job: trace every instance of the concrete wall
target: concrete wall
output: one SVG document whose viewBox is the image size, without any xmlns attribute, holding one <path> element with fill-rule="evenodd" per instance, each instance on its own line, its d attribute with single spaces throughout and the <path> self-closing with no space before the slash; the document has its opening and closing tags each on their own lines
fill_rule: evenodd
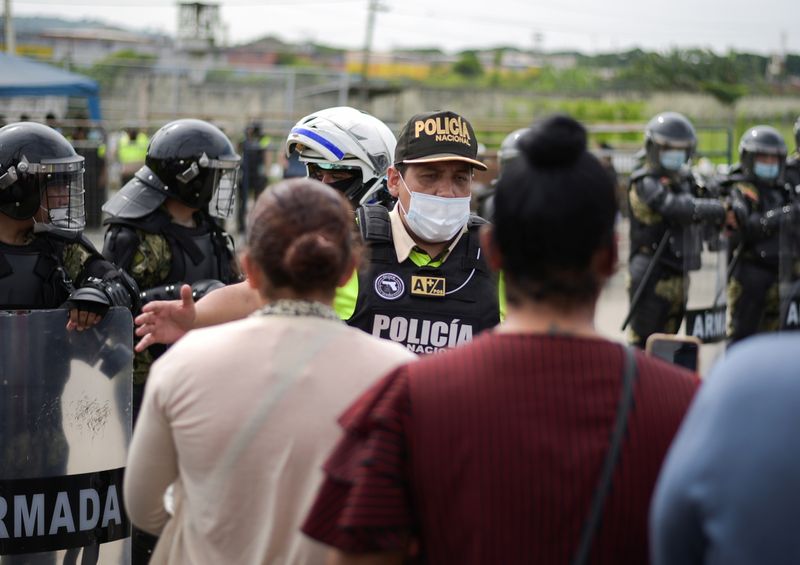
<svg viewBox="0 0 800 565">
<path fill-rule="evenodd" d="M 180 117 L 199 117 L 212 120 L 238 132 L 253 118 L 260 118 L 267 128 L 275 133 L 289 128 L 297 118 L 322 108 L 347 103 L 363 108 L 359 94 L 352 90 L 347 98 L 346 77 L 332 73 L 298 72 L 254 73 L 244 78 L 237 75 L 230 80 L 206 81 L 203 74 L 189 71 L 162 71 L 157 72 L 129 72 L 103 91 L 102 104 L 105 118 L 113 125 L 134 121 L 147 123 L 154 127 Z M 551 112 L 563 104 L 579 104 L 581 99 L 575 96 L 460 89 L 436 89 L 411 87 L 373 96 L 364 108 L 397 129 L 412 115 L 421 111 L 448 108 L 464 114 L 482 131 L 506 132 L 528 124 L 533 117 Z M 662 94 L 614 93 L 584 98 L 624 108 L 629 102 L 641 117 L 629 119 L 630 112 L 621 112 L 631 123 L 644 122 L 650 116 L 667 109 L 684 113 L 700 124 L 732 124 L 734 119 L 754 122 L 770 120 L 792 123 L 800 113 L 800 96 L 757 96 L 741 98 L 733 107 L 724 106 L 707 94 Z M 608 123 L 620 123 L 623 118 L 610 116 Z"/>
</svg>

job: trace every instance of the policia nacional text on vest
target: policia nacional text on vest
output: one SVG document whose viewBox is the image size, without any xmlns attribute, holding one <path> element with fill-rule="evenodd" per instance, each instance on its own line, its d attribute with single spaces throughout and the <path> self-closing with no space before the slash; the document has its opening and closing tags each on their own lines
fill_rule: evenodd
<svg viewBox="0 0 800 565">
<path fill-rule="evenodd" d="M 418 267 L 410 258 L 399 264 L 394 246 L 388 209 L 382 206 L 366 205 L 358 209 L 359 226 L 368 250 L 369 267 L 358 274 L 359 291 L 354 313 L 347 323 L 378 337 L 401 343 L 410 350 L 421 354 L 434 353 L 469 341 L 480 331 L 496 326 L 500 320 L 496 275 L 491 272 L 481 254 L 478 236 L 479 227 L 486 221 L 473 216 L 468 223 L 468 232 L 462 236 L 447 259 L 437 267 L 428 266 Z"/>
</svg>

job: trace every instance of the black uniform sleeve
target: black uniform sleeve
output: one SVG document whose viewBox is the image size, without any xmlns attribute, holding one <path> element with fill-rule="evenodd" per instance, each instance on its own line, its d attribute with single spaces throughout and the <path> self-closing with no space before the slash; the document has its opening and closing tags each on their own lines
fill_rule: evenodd
<svg viewBox="0 0 800 565">
<path fill-rule="evenodd" d="M 721 202 L 712 198 L 697 198 L 688 193 L 674 193 L 652 176 L 646 176 L 635 182 L 635 189 L 640 200 L 653 210 L 658 213 L 669 222 L 683 225 L 703 221 L 715 222 L 720 223 L 725 219 L 725 209 Z"/>
<path fill-rule="evenodd" d="M 787 160 L 785 172 L 785 180 L 790 186 L 794 194 L 798 194 L 798 188 L 800 188 L 800 159 L 796 155 Z"/>
<path fill-rule="evenodd" d="M 743 193 L 735 187 L 731 192 L 731 207 L 737 220 L 738 230 L 745 239 L 752 241 L 772 237 L 779 229 L 781 222 L 789 215 L 793 213 L 793 206 L 788 205 L 760 212 Z"/>
<path fill-rule="evenodd" d="M 133 278 L 124 271 L 103 257 L 87 240 L 84 244 L 91 253 L 75 282 L 75 289 L 70 295 L 65 306 L 69 308 L 78 308 L 104 314 L 110 306 L 120 306 L 128 308 L 134 313 L 138 312 L 140 308 L 140 295 L 139 290 Z"/>
<path fill-rule="evenodd" d="M 140 243 L 139 237 L 134 229 L 127 226 L 111 225 L 105 235 L 103 250 L 103 257 L 126 271 L 130 268 L 133 257 Z"/>
</svg>

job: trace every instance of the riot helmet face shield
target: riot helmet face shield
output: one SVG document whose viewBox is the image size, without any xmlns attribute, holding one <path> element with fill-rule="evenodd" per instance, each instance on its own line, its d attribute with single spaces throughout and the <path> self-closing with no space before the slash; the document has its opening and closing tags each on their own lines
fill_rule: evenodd
<svg viewBox="0 0 800 565">
<path fill-rule="evenodd" d="M 85 227 L 85 202 L 83 157 L 77 155 L 71 159 L 62 159 L 57 162 L 30 163 L 24 156 L 16 166 L 12 166 L 0 179 L 0 184 L 5 185 L 4 189 L 14 202 L 12 206 L 4 205 L 1 210 L 15 219 L 34 218 L 35 222 L 50 224 L 58 228 L 69 231 L 82 231 Z"/>
<path fill-rule="evenodd" d="M 235 159 L 210 159 L 204 152 L 198 160 L 193 162 L 185 171 L 176 175 L 177 180 L 175 194 L 178 199 L 190 206 L 199 209 L 207 207 L 211 215 L 222 219 L 230 217 L 235 209 L 235 200 L 239 165 L 239 161 Z"/>
<path fill-rule="evenodd" d="M 781 171 L 780 162 L 777 156 L 769 155 L 755 154 L 753 162 L 753 174 L 757 177 L 763 180 L 770 181 L 777 179 Z"/>
<path fill-rule="evenodd" d="M 688 161 L 688 155 L 686 149 L 677 149 L 665 148 L 660 151 L 659 160 L 660 165 L 665 169 L 671 171 L 677 171 Z"/>
<path fill-rule="evenodd" d="M 81 163 L 80 171 L 53 173 L 45 175 L 40 179 L 40 209 L 50 224 L 61 229 L 71 231 L 80 231 L 84 229 L 86 224 L 84 179 L 83 175 L 84 171 Z"/>
<path fill-rule="evenodd" d="M 214 184 L 215 188 L 212 194 L 209 209 L 210 215 L 223 219 L 231 217 L 235 210 L 237 186 L 238 174 L 238 167 L 231 169 L 219 168 L 215 170 L 215 175 Z"/>
</svg>

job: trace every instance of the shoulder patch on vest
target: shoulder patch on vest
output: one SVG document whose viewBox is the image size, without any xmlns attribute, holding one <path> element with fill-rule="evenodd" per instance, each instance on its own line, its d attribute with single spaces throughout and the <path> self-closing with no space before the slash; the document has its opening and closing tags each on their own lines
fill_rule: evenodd
<svg viewBox="0 0 800 565">
<path fill-rule="evenodd" d="M 437 297 L 445 297 L 446 293 L 446 280 L 444 277 L 430 276 L 425 276 L 413 275 L 411 279 L 411 294 L 416 296 Z"/>
<path fill-rule="evenodd" d="M 405 285 L 401 277 L 393 273 L 382 273 L 376 277 L 374 284 L 375 292 L 382 298 L 389 300 L 395 300 L 401 297 L 405 290 Z"/>
</svg>

